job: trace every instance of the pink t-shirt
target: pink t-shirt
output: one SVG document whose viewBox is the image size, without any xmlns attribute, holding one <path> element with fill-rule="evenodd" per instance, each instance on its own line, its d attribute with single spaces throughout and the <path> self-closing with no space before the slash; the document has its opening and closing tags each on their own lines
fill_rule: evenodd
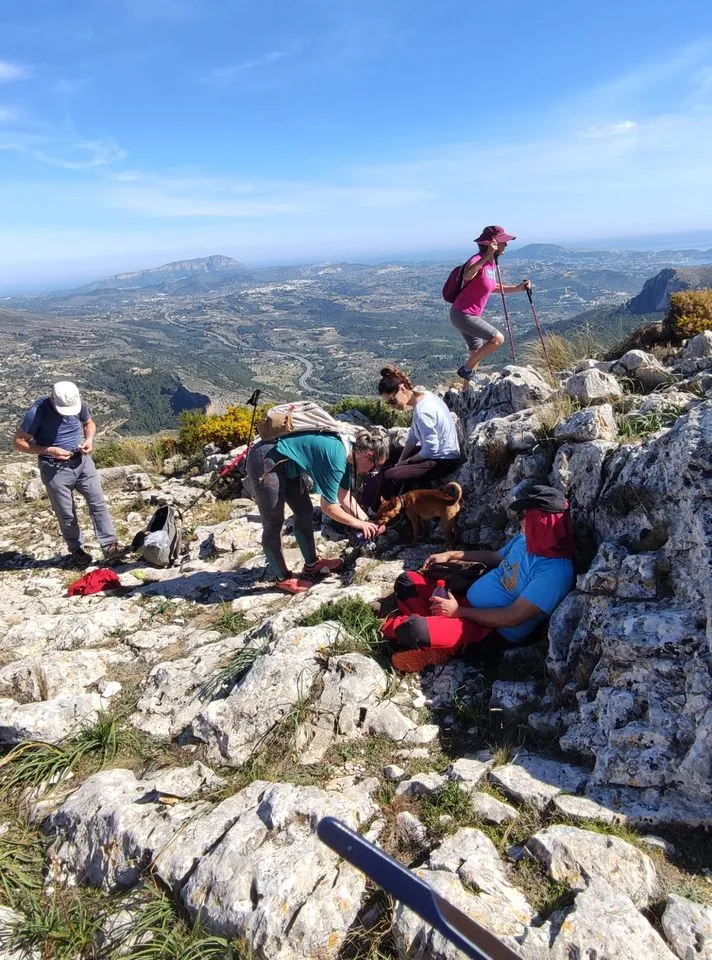
<svg viewBox="0 0 712 960">
<path fill-rule="evenodd" d="M 488 262 L 473 280 L 466 284 L 454 302 L 452 307 L 465 314 L 479 316 L 483 313 L 490 295 L 495 288 L 497 283 L 496 268 L 494 263 Z M 475 264 L 482 258 L 477 254 L 468 261 L 468 266 Z"/>
</svg>

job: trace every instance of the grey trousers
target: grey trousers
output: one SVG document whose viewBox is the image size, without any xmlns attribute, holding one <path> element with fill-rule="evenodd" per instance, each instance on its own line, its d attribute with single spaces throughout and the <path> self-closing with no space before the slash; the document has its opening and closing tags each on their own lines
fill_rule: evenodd
<svg viewBox="0 0 712 960">
<path fill-rule="evenodd" d="M 317 558 L 314 535 L 312 502 L 300 477 L 286 477 L 287 461 L 275 449 L 274 442 L 260 441 L 251 448 L 247 461 L 247 472 L 262 521 L 263 531 L 262 546 L 270 568 L 278 580 L 286 579 L 290 574 L 284 556 L 281 543 L 281 531 L 284 519 L 286 501 L 293 513 L 294 534 L 303 557 L 307 565 L 316 562 Z"/>
<path fill-rule="evenodd" d="M 41 478 L 60 526 L 60 529 L 69 549 L 73 551 L 83 546 L 83 539 L 79 526 L 74 497 L 76 489 L 86 500 L 98 542 L 104 548 L 117 541 L 116 533 L 104 498 L 98 473 L 91 456 L 86 455 L 77 461 L 68 462 L 39 460 Z"/>
</svg>

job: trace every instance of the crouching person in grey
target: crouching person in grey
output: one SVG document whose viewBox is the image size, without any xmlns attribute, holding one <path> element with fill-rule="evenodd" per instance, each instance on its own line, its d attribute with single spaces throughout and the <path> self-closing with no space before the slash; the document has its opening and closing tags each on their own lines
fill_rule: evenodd
<svg viewBox="0 0 712 960">
<path fill-rule="evenodd" d="M 78 388 L 72 382 L 59 382 L 54 384 L 51 395 L 35 402 L 25 415 L 14 437 L 14 448 L 19 452 L 37 456 L 41 478 L 70 552 L 73 565 L 84 568 L 92 563 L 92 556 L 84 548 L 74 500 L 74 491 L 78 490 L 86 500 L 97 538 L 106 560 L 117 560 L 125 554 L 125 548 L 119 543 L 102 491 L 99 476 L 91 455 L 96 427 L 87 404 L 82 402 Z"/>
</svg>

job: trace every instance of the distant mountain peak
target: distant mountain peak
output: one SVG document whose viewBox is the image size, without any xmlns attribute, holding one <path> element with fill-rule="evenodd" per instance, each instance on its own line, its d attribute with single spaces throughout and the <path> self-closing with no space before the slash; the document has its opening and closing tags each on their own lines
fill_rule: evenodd
<svg viewBox="0 0 712 960">
<path fill-rule="evenodd" d="M 690 268 L 670 268 L 664 269 L 646 281 L 640 293 L 625 304 L 627 312 L 638 315 L 667 310 L 670 304 L 670 297 L 672 293 L 683 290 L 693 289 L 699 289 L 712 286 L 712 266 L 702 266 Z"/>
<path fill-rule="evenodd" d="M 222 255 L 213 255 L 206 257 L 175 261 L 152 268 L 134 272 L 118 274 L 98 282 L 107 283 L 114 281 L 123 281 L 152 276 L 159 276 L 163 278 L 171 274 L 182 276 L 193 273 L 216 273 L 231 272 L 244 269 L 244 264 L 236 259 Z"/>
<path fill-rule="evenodd" d="M 158 286 L 164 284 L 174 284 L 180 281 L 192 281 L 197 283 L 215 277 L 223 277 L 242 272 L 246 269 L 243 263 L 233 258 L 222 255 L 213 255 L 207 257 L 181 260 L 138 271 L 121 273 L 89 284 L 76 291 L 84 294 L 113 289 L 125 289 Z"/>
</svg>

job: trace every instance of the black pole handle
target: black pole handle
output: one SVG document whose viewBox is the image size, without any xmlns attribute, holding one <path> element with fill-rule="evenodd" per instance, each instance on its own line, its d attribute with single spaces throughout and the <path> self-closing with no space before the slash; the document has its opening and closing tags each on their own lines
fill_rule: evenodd
<svg viewBox="0 0 712 960">
<path fill-rule="evenodd" d="M 533 305 L 533 298 L 531 290 L 531 288 L 527 286 L 525 289 L 528 299 L 531 305 Z"/>
</svg>

